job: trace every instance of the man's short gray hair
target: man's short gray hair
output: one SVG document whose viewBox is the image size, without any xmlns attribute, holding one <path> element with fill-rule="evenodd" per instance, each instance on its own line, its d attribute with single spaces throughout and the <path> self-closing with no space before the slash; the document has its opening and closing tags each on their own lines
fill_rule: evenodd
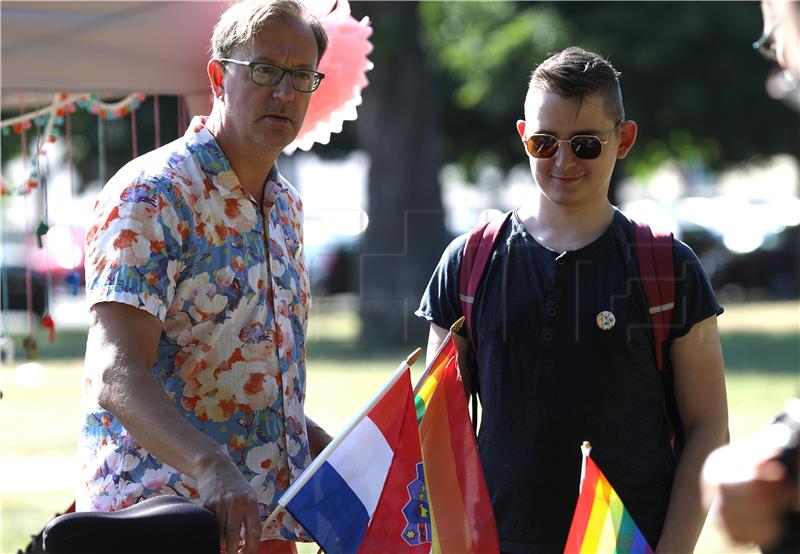
<svg viewBox="0 0 800 554">
<path fill-rule="evenodd" d="M 306 11 L 303 5 L 296 0 L 243 0 L 232 5 L 222 14 L 213 31 L 210 52 L 213 57 L 217 59 L 229 57 L 234 49 L 243 45 L 258 34 L 267 23 L 274 20 L 289 20 L 294 19 L 307 23 L 310 27 L 316 41 L 318 53 L 317 62 L 321 59 L 327 47 L 328 37 L 322 25 L 318 19 Z"/>
</svg>

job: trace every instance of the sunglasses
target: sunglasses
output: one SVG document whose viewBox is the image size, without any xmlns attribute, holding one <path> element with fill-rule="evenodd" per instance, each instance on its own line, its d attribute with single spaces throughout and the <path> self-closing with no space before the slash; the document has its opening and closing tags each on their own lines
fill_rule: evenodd
<svg viewBox="0 0 800 554">
<path fill-rule="evenodd" d="M 569 143 L 571 151 L 575 157 L 585 160 L 590 160 L 598 158 L 602 154 L 603 145 L 607 144 L 609 140 L 603 140 L 597 136 L 580 134 L 576 135 L 569 139 L 561 139 L 549 134 L 538 133 L 530 136 L 526 139 L 523 139 L 527 149 L 531 156 L 538 159 L 547 159 L 553 157 L 558 150 L 560 143 L 564 142 Z M 601 134 L 607 134 L 613 131 L 620 122 L 617 122 L 614 128 Z"/>
</svg>

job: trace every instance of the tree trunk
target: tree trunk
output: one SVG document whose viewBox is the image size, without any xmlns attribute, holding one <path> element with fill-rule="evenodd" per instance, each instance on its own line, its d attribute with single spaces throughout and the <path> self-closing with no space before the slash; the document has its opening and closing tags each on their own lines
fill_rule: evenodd
<svg viewBox="0 0 800 554">
<path fill-rule="evenodd" d="M 369 224 L 365 232 L 359 266 L 359 289 L 361 304 L 362 342 L 416 346 L 424 346 L 428 324 L 413 315 L 425 287 L 447 241 L 438 175 L 440 165 L 439 150 L 440 124 L 433 82 L 418 37 L 417 2 L 359 2 L 350 4 L 357 20 L 366 15 L 372 20 L 374 31 L 372 38 L 375 49 L 370 57 L 375 67 L 368 75 L 370 85 L 365 89 L 357 123 L 360 147 L 370 155 L 368 198 Z"/>
</svg>

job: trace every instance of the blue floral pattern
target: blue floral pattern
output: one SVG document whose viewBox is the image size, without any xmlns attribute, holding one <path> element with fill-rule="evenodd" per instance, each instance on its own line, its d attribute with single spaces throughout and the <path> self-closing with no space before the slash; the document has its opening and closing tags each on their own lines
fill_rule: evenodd
<svg viewBox="0 0 800 554">
<path fill-rule="evenodd" d="M 302 204 L 296 190 L 273 169 L 266 184 L 263 207 L 242 188 L 226 157 L 200 118 L 195 118 L 183 138 L 129 163 L 102 190 L 86 240 L 87 297 L 90 305 L 111 300 L 143 309 L 164 321 L 153 375 L 187 420 L 225 447 L 257 494 L 261 518 L 265 520 L 280 496 L 311 461 L 303 407 L 305 392 L 305 341 L 310 300 L 308 277 L 302 249 Z M 85 417 L 79 445 L 83 473 L 78 498 L 78 510 L 119 510 L 148 497 L 170 493 L 197 499 L 196 481 L 154 458 L 123 427 L 117 419 L 97 404 L 100 376 L 87 373 L 84 380 Z M 308 540 L 300 526 L 286 512 L 261 534 L 263 539 Z"/>
</svg>

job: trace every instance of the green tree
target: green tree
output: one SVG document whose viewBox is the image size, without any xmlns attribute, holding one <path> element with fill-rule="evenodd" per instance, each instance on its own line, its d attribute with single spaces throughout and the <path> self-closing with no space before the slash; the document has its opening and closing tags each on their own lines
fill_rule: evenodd
<svg viewBox="0 0 800 554">
<path fill-rule="evenodd" d="M 469 169 L 488 159 L 506 168 L 521 161 L 521 155 L 512 125 L 521 114 L 528 76 L 547 53 L 575 44 L 607 56 L 621 72 L 627 115 L 640 124 L 640 138 L 626 165 L 628 172 L 648 172 L 670 157 L 690 164 L 699 160 L 713 170 L 721 170 L 751 159 L 787 152 L 795 155 L 800 133 L 795 112 L 768 97 L 763 86 L 771 67 L 749 46 L 762 30 L 758 3 L 735 2 L 425 2 L 421 4 L 424 43 L 440 74 L 452 84 L 444 103 L 446 158 L 463 164 Z"/>
<path fill-rule="evenodd" d="M 409 2 L 360 2 L 351 4 L 355 17 L 370 16 L 374 26 L 372 59 L 376 67 L 369 74 L 370 85 L 365 91 L 357 122 L 358 145 L 370 155 L 368 213 L 371 220 L 364 236 L 359 264 L 359 290 L 361 302 L 362 341 L 372 343 L 403 343 L 422 344 L 427 334 L 427 325 L 413 315 L 428 279 L 447 241 L 438 177 L 440 165 L 441 118 L 436 97 L 437 82 L 430 71 L 426 54 L 417 39 L 419 30 L 418 4 Z"/>
</svg>

